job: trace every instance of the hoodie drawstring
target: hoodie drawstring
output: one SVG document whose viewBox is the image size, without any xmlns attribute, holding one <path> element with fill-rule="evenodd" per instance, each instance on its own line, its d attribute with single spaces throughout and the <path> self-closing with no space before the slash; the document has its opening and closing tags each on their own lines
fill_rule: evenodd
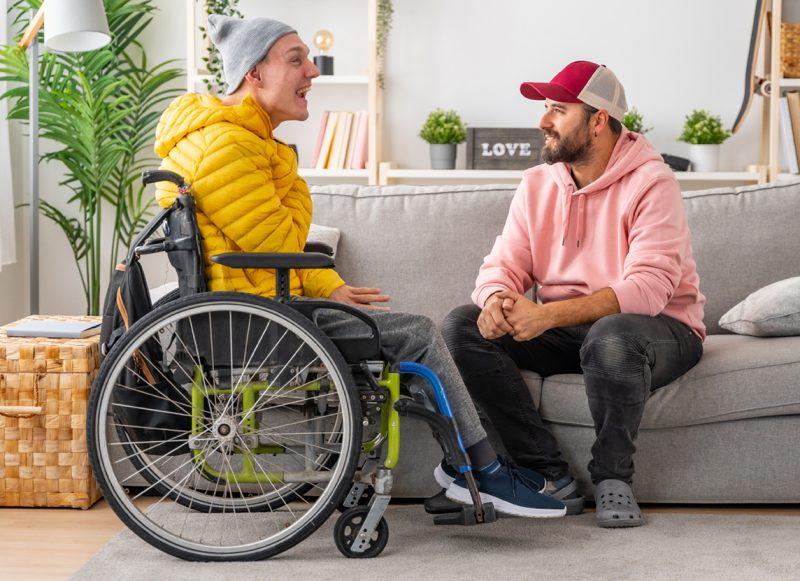
<svg viewBox="0 0 800 581">
<path fill-rule="evenodd" d="M 578 195 L 578 217 L 576 235 L 577 241 L 576 246 L 580 247 L 582 237 L 584 232 L 585 224 L 585 194 Z M 566 238 L 568 234 L 570 222 L 572 204 L 574 195 L 569 187 L 567 196 L 567 200 L 564 213 L 562 217 L 563 225 L 562 246 L 564 246 Z"/>
<path fill-rule="evenodd" d="M 564 246 L 566 238 L 568 233 L 570 221 L 573 194 L 572 193 L 572 188 L 570 187 L 567 191 L 567 199 L 562 216 L 562 246 Z"/>
<path fill-rule="evenodd" d="M 576 246 L 580 247 L 584 229 L 585 219 L 585 203 L 586 195 L 582 194 L 579 198 L 578 209 L 578 215 L 577 238 L 577 242 Z"/>
</svg>

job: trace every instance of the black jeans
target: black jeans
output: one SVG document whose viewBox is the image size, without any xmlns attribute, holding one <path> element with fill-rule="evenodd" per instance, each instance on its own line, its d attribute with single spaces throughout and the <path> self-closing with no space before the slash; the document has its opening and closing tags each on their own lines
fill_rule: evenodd
<svg viewBox="0 0 800 581">
<path fill-rule="evenodd" d="M 472 397 L 490 422 L 513 460 L 554 480 L 566 475 L 569 469 L 553 436 L 544 424 L 534 404 L 529 390 L 520 373 L 520 369 L 532 370 L 544 377 L 564 373 L 582 373 L 596 434 L 589 469 L 593 482 L 609 479 L 632 481 L 634 445 L 646 401 L 653 390 L 668 384 L 696 365 L 703 353 L 702 340 L 686 325 L 666 315 L 612 314 L 587 325 L 551 329 L 529 341 L 518 342 L 507 336 L 494 340 L 483 339 L 476 325 L 480 310 L 476 305 L 464 305 L 453 310 L 444 321 L 444 338 Z"/>
</svg>

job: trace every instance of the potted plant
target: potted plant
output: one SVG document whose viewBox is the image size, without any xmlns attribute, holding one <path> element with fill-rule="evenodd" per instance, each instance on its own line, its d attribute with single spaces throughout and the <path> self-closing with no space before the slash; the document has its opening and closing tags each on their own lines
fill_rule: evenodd
<svg viewBox="0 0 800 581">
<path fill-rule="evenodd" d="M 454 169 L 455 165 L 457 144 L 464 142 L 466 137 L 466 130 L 459 115 L 454 111 L 437 109 L 430 113 L 419 134 L 422 139 L 430 144 L 431 169 Z"/>
<path fill-rule="evenodd" d="M 49 152 L 41 156 L 42 162 L 58 162 L 64 170 L 56 195 L 41 201 L 40 212 L 63 230 L 74 257 L 86 300 L 87 314 L 100 314 L 102 295 L 101 280 L 112 274 L 120 257 L 150 216 L 154 197 L 141 185 L 142 169 L 156 167 L 159 162 L 151 156 L 153 136 L 162 111 L 182 91 L 177 82 L 183 75 L 175 60 L 152 64 L 140 43 L 141 32 L 147 31 L 156 9 L 154 0 L 103 0 L 113 41 L 107 47 L 86 53 L 73 54 L 44 51 L 39 58 L 39 104 L 40 136 L 49 142 Z M 0 98 L 9 101 L 8 119 L 27 121 L 29 108 L 28 55 L 14 42 L 0 47 L 0 79 L 14 83 Z M 31 12 L 41 6 L 42 0 L 16 0 L 9 3 L 9 19 L 18 38 L 28 24 Z M 103 253 L 108 256 L 107 269 L 102 265 Z M 106 220 L 113 217 L 110 232 Z"/>
<path fill-rule="evenodd" d="M 622 121 L 622 124 L 630 131 L 638 133 L 643 135 L 650 131 L 652 127 L 644 128 L 643 115 L 634 107 L 624 114 Z"/>
<path fill-rule="evenodd" d="M 694 171 L 705 172 L 717 171 L 718 167 L 720 144 L 730 136 L 730 132 L 723 128 L 720 118 L 712 115 L 707 110 L 695 110 L 686 116 L 683 132 L 678 139 L 690 145 L 689 157 Z"/>
</svg>

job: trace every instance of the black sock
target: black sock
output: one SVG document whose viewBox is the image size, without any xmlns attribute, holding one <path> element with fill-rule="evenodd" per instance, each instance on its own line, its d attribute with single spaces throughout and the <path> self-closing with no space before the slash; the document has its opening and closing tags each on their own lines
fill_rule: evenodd
<svg viewBox="0 0 800 581">
<path fill-rule="evenodd" d="M 484 438 L 474 444 L 466 448 L 466 450 L 469 456 L 473 469 L 478 470 L 482 469 L 496 461 L 498 456 L 497 454 L 489 442 L 488 438 Z"/>
</svg>

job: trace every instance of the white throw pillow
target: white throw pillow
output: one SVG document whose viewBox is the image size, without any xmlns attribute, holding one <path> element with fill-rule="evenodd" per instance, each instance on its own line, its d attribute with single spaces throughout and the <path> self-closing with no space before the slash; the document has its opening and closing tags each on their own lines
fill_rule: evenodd
<svg viewBox="0 0 800 581">
<path fill-rule="evenodd" d="M 314 242 L 326 244 L 332 249 L 334 258 L 335 258 L 340 237 L 340 230 L 337 228 L 318 225 L 312 223 L 309 232 L 307 239 L 307 243 Z"/>
<path fill-rule="evenodd" d="M 754 292 L 723 315 L 719 322 L 721 327 L 738 334 L 766 337 L 773 336 L 787 336 L 800 335 L 800 277 L 792 277 L 766 286 Z"/>
</svg>

